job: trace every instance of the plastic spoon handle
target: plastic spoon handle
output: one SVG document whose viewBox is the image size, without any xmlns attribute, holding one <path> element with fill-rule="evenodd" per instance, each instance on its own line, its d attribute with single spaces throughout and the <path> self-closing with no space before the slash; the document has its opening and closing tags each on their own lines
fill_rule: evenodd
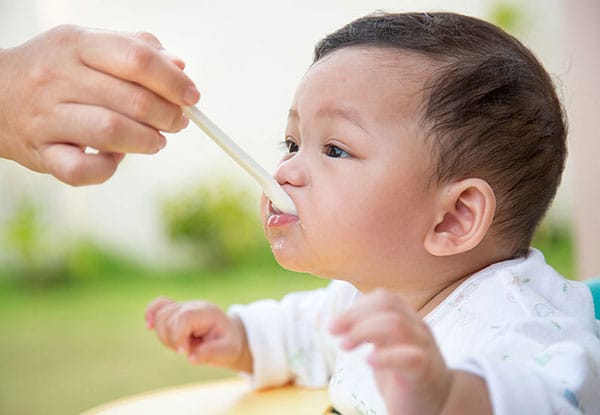
<svg viewBox="0 0 600 415">
<path fill-rule="evenodd" d="M 295 206 L 290 197 L 267 171 L 253 159 L 237 144 L 215 124 L 201 111 L 196 106 L 189 106 L 187 107 L 182 107 L 183 113 L 201 129 L 235 161 L 249 174 L 256 180 L 263 189 L 265 194 L 278 209 L 285 213 L 293 214 L 297 214 Z"/>
</svg>

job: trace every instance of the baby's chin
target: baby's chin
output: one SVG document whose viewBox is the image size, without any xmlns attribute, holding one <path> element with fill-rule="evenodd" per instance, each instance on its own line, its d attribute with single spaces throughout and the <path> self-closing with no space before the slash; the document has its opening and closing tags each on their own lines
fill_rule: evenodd
<svg viewBox="0 0 600 415">
<path fill-rule="evenodd" d="M 272 249 L 275 259 L 282 268 L 294 272 L 313 275 L 325 279 L 337 279 L 332 275 L 330 273 L 316 267 L 316 265 L 311 261 L 306 261 L 293 253 L 284 252 L 283 250 L 278 250 Z"/>
<path fill-rule="evenodd" d="M 270 240 L 271 250 L 275 259 L 281 267 L 291 271 L 298 272 L 308 272 L 306 264 L 297 256 L 293 250 L 285 250 L 285 242 L 282 238 L 280 239 Z"/>
</svg>

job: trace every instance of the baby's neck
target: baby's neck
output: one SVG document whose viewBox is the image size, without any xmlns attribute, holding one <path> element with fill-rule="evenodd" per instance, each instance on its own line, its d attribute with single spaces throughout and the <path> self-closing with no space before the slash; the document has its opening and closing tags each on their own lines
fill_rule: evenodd
<svg viewBox="0 0 600 415">
<path fill-rule="evenodd" d="M 436 293 L 428 299 L 423 300 L 418 304 L 414 305 L 418 315 L 424 317 L 432 311 L 439 305 L 456 289 L 467 279 L 473 274 L 468 274 L 459 279 L 458 279 L 451 284 L 443 288 Z"/>
<path fill-rule="evenodd" d="M 385 288 L 395 292 L 420 315 L 424 317 L 440 304 L 467 279 L 476 273 L 492 264 L 509 259 L 506 253 L 501 251 L 492 252 L 479 249 L 477 253 L 473 251 L 458 256 L 429 258 L 429 261 L 423 261 L 418 273 L 409 277 L 396 275 L 378 280 L 381 281 L 396 282 L 382 286 L 363 286 L 361 281 L 354 285 L 362 292 L 367 292 L 377 288 Z"/>
</svg>

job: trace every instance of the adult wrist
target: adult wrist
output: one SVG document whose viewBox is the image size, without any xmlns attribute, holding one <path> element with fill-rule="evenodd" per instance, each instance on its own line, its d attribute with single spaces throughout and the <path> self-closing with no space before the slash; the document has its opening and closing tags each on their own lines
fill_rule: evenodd
<svg viewBox="0 0 600 415">
<path fill-rule="evenodd" d="M 8 86 L 10 82 L 8 78 L 9 71 L 8 67 L 10 64 L 8 57 L 10 49 L 4 48 L 0 48 L 0 158 L 10 158 L 9 145 L 7 133 L 8 129 L 8 108 L 9 102 Z"/>
</svg>

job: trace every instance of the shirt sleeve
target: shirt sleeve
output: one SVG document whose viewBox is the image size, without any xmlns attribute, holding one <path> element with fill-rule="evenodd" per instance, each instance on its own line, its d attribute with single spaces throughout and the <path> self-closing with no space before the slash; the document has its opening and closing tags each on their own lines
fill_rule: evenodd
<svg viewBox="0 0 600 415">
<path fill-rule="evenodd" d="M 278 386 L 291 382 L 304 387 L 321 387 L 326 386 L 332 373 L 335 360 L 335 340 L 328 332 L 328 327 L 331 317 L 341 310 L 340 307 L 344 302 L 342 297 L 347 297 L 356 289 L 345 287 L 342 282 L 334 281 L 326 288 L 304 292 L 298 292 L 286 295 L 281 301 L 263 300 L 243 306 L 237 305 L 231 307 L 229 313 L 240 318 L 246 330 L 249 347 L 253 357 L 253 373 L 249 376 L 253 387 L 257 389 Z"/>
<path fill-rule="evenodd" d="M 532 414 L 555 414 L 559 415 L 582 414 L 600 414 L 600 400 L 597 395 L 600 390 L 599 370 L 600 366 L 600 351 L 597 338 L 591 333 L 582 331 L 575 341 L 558 339 L 550 345 L 540 348 L 540 344 L 535 341 L 535 337 L 552 335 L 552 330 L 557 331 L 559 327 L 549 328 L 542 325 L 534 327 L 529 323 L 526 328 L 528 336 L 508 336 L 503 343 L 508 348 L 497 348 L 491 353 L 473 356 L 455 365 L 454 369 L 463 370 L 477 375 L 485 379 L 495 415 Z M 507 354 L 501 350 L 511 350 Z M 569 329 L 564 326 L 560 329 Z"/>
</svg>

